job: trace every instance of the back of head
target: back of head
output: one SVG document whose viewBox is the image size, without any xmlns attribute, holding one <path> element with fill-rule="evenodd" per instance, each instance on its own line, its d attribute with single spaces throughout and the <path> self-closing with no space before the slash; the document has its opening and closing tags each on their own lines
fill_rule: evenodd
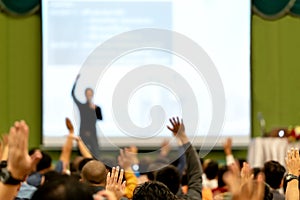
<svg viewBox="0 0 300 200">
<path fill-rule="evenodd" d="M 176 195 L 179 189 L 181 180 L 180 179 L 180 175 L 178 169 L 172 165 L 170 165 L 161 169 L 156 172 L 155 180 L 160 182 L 164 184 L 169 188 L 172 193 Z"/>
<path fill-rule="evenodd" d="M 218 168 L 219 170 L 218 163 L 215 161 L 211 160 L 207 165 L 205 169 L 204 168 L 204 172 L 206 175 L 207 179 L 211 180 L 216 178 L 218 174 Z"/>
<path fill-rule="evenodd" d="M 223 166 L 221 166 L 218 171 L 218 187 L 220 188 L 226 186 L 226 185 L 223 179 L 223 175 L 228 171 L 228 167 L 225 165 Z"/>
<path fill-rule="evenodd" d="M 32 200 L 71 200 L 69 199 L 76 200 L 93 200 L 92 194 L 89 191 L 87 186 L 77 181 L 70 177 L 65 175 L 61 175 L 61 176 L 57 178 L 46 183 L 37 190 L 33 195 L 31 199 Z"/>
<path fill-rule="evenodd" d="M 42 157 L 40 161 L 38 163 L 35 169 L 35 171 L 37 171 L 38 172 L 49 168 L 50 169 L 52 161 L 52 158 L 46 153 L 37 148 L 34 148 L 30 150 L 29 153 L 30 156 L 34 154 L 36 151 L 40 151 L 42 155 Z"/>
<path fill-rule="evenodd" d="M 177 198 L 163 183 L 157 182 L 156 181 L 152 182 L 151 181 L 149 182 L 145 182 L 144 184 L 137 186 L 133 193 L 133 200 L 176 200 Z"/>
<path fill-rule="evenodd" d="M 263 172 L 264 170 L 266 182 L 271 188 L 276 189 L 280 188 L 281 183 L 285 173 L 285 169 L 279 162 L 275 161 L 269 161 L 264 164 Z"/>
<path fill-rule="evenodd" d="M 95 184 L 99 185 L 100 184 L 104 186 L 105 186 L 106 176 L 106 169 L 105 165 L 101 162 L 96 160 L 92 160 L 85 164 L 83 168 L 82 169 L 82 177 L 83 181 L 89 184 Z"/>
<path fill-rule="evenodd" d="M 79 166 L 80 162 L 85 158 L 81 156 L 77 156 L 71 161 L 70 165 L 70 169 L 71 173 L 78 172 L 79 172 Z"/>
<path fill-rule="evenodd" d="M 78 171 L 81 172 L 84 166 L 84 165 L 93 160 L 95 159 L 92 158 L 85 158 L 83 159 L 79 162 Z"/>
<path fill-rule="evenodd" d="M 56 179 L 59 178 L 60 178 L 61 174 L 58 172 L 54 170 L 51 170 L 49 171 L 44 174 L 45 180 L 44 179 L 45 183 Z"/>
<path fill-rule="evenodd" d="M 42 152 L 42 157 L 38 164 L 37 163 L 37 167 L 36 169 L 38 172 L 46 169 L 50 169 L 52 161 L 52 158 L 46 153 L 42 151 L 41 154 Z"/>
</svg>

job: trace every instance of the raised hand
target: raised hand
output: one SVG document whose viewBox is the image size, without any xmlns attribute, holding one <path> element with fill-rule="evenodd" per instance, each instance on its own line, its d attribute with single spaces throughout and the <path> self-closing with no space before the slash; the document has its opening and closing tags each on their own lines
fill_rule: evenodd
<svg viewBox="0 0 300 200">
<path fill-rule="evenodd" d="M 70 119 L 68 118 L 65 119 L 67 129 L 68 129 L 70 133 L 74 133 L 74 128 L 72 123 Z"/>
<path fill-rule="evenodd" d="M 161 146 L 160 151 L 160 155 L 163 157 L 169 156 L 168 155 L 171 149 L 170 143 L 169 141 L 165 139 L 164 141 L 163 139 L 163 141 L 160 146 Z"/>
<path fill-rule="evenodd" d="M 285 159 L 286 163 L 286 168 L 288 172 L 288 174 L 290 174 L 294 175 L 298 177 L 300 173 L 299 174 L 300 166 L 300 161 L 299 150 L 296 148 L 290 148 L 292 149 L 288 150 L 287 155 Z M 288 182 L 286 190 L 286 200 L 299 200 L 299 195 L 298 180 L 293 180 Z"/>
<path fill-rule="evenodd" d="M 93 157 L 91 153 L 79 136 L 75 135 L 74 132 L 74 128 L 72 123 L 70 119 L 68 118 L 66 118 L 66 125 L 69 131 L 68 139 L 70 137 L 75 141 L 76 141 L 81 154 L 82 154 L 83 157 L 88 158 L 93 158 Z M 70 146 L 71 148 L 73 147 L 71 146 Z"/>
<path fill-rule="evenodd" d="M 24 180 L 25 177 L 30 174 L 34 166 L 38 163 L 41 158 L 41 154 L 34 154 L 30 157 L 28 153 L 28 146 L 29 128 L 25 121 L 16 121 L 14 125 L 10 128 L 8 142 L 9 149 L 8 156 L 7 168 L 15 179 Z"/>
<path fill-rule="evenodd" d="M 241 170 L 241 176 L 242 184 L 244 184 L 253 179 L 253 174 L 249 164 L 246 161 L 245 163 L 244 161 L 243 166 Z"/>
<path fill-rule="evenodd" d="M 223 146 L 225 155 L 231 155 L 232 153 L 232 139 L 231 138 L 227 138 Z"/>
<path fill-rule="evenodd" d="M 244 178 L 244 180 L 241 179 L 238 166 L 234 163 L 229 167 L 229 171 L 224 174 L 223 179 L 229 188 L 229 190 L 232 194 L 232 199 L 235 200 L 245 200 L 243 199 L 252 200 L 263 200 L 264 196 L 265 185 L 264 182 L 264 177 L 263 173 L 259 173 L 257 179 L 257 181 L 252 180 L 248 175 L 249 175 L 247 171 L 249 166 L 245 166 L 245 172 L 244 177 L 246 174 L 246 178 Z"/>
<path fill-rule="evenodd" d="M 175 137 L 178 131 L 179 131 L 180 125 L 179 117 L 172 117 L 174 118 L 170 118 L 169 120 L 172 126 L 171 128 L 171 126 L 167 126 L 168 129 L 173 132 L 173 133 Z"/>
<path fill-rule="evenodd" d="M 131 148 L 120 149 L 120 155 L 118 157 L 118 161 L 119 165 L 127 171 L 132 171 L 131 168 L 132 165 L 134 164 L 138 164 L 137 152 L 136 152 L 135 148 L 131 147 Z"/>
<path fill-rule="evenodd" d="M 116 198 L 119 199 L 125 194 L 126 181 L 122 182 L 124 174 L 124 170 L 122 169 L 120 170 L 119 166 L 112 168 L 112 172 L 107 174 L 106 186 L 106 190 L 111 192 L 115 194 Z"/>
<path fill-rule="evenodd" d="M 264 180 L 264 176 L 261 172 L 257 177 L 257 181 L 255 181 L 251 179 L 248 181 L 243 185 L 242 186 L 239 197 L 240 200 L 248 199 L 251 200 L 263 200 L 264 198 L 265 185 Z"/>
<path fill-rule="evenodd" d="M 179 117 L 172 117 L 174 118 L 170 118 L 169 120 L 172 126 L 167 126 L 167 127 L 171 132 L 172 130 L 173 135 L 180 140 L 181 140 L 182 143 L 185 144 L 189 142 L 189 140 L 185 132 L 185 128 L 182 118 L 180 122 Z"/>
<path fill-rule="evenodd" d="M 300 165 L 300 161 L 299 150 L 296 148 L 291 148 L 287 153 L 287 155 L 285 159 L 286 163 L 286 167 L 289 174 L 292 174 L 296 176 L 299 176 Z"/>
</svg>

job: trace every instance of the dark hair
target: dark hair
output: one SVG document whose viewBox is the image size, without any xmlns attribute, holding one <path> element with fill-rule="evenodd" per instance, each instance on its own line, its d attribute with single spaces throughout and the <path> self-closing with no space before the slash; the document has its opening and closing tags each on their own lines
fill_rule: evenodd
<svg viewBox="0 0 300 200">
<path fill-rule="evenodd" d="M 176 194 L 178 192 L 180 185 L 181 180 L 180 179 L 180 175 L 178 169 L 172 165 L 169 165 L 157 171 L 156 175 L 155 180 L 160 182 L 166 185 L 170 190 L 174 194 Z"/>
<path fill-rule="evenodd" d="M 42 151 L 41 150 L 42 157 L 40 161 L 38 163 L 36 169 L 36 171 L 40 171 L 51 167 L 52 159 L 48 154 Z"/>
<path fill-rule="evenodd" d="M 88 187 L 82 183 L 81 183 L 74 179 L 66 175 L 60 175 L 62 176 L 58 177 L 54 180 L 52 180 L 46 183 L 37 190 L 33 195 L 31 199 L 32 200 L 42 200 L 40 199 L 47 200 L 71 200 L 69 199 L 76 200 L 93 200 L 92 194 L 89 191 Z"/>
<path fill-rule="evenodd" d="M 42 155 L 42 157 L 40 161 L 38 163 L 36 167 L 36 171 L 40 171 L 51 167 L 52 159 L 48 154 L 42 151 L 38 148 L 33 148 L 31 149 L 30 149 L 28 153 L 30 156 L 34 154 L 36 151 L 40 151 Z"/>
<path fill-rule="evenodd" d="M 211 160 L 207 165 L 208 166 L 204 169 L 204 173 L 205 173 L 207 178 L 210 180 L 211 180 L 217 177 L 218 171 L 218 163 L 215 161 Z"/>
<path fill-rule="evenodd" d="M 243 166 L 243 163 L 248 161 L 242 158 L 239 158 L 238 161 L 240 170 Z"/>
<path fill-rule="evenodd" d="M 61 174 L 58 172 L 54 170 L 51 170 L 47 172 L 44 174 L 45 179 L 45 183 L 48 182 L 52 181 L 58 178 L 60 178 Z"/>
<path fill-rule="evenodd" d="M 223 175 L 226 174 L 224 173 L 228 171 L 228 167 L 225 165 L 224 165 L 220 167 L 218 171 L 218 187 L 220 188 L 226 186 L 225 182 L 223 180 Z"/>
<path fill-rule="evenodd" d="M 257 179 L 257 175 L 262 171 L 261 168 L 257 167 L 255 167 L 251 170 L 253 171 L 254 179 Z"/>
<path fill-rule="evenodd" d="M 90 161 L 95 160 L 91 158 L 85 158 L 81 161 L 80 162 L 78 168 L 79 172 L 81 172 L 83 167 L 84 167 L 84 165 Z"/>
<path fill-rule="evenodd" d="M 265 163 L 264 166 L 263 170 L 265 175 L 266 180 L 265 180 L 266 182 L 270 187 L 274 189 L 278 189 L 280 186 L 282 180 L 285 173 L 285 169 L 279 162 L 275 161 L 269 161 Z"/>
<path fill-rule="evenodd" d="M 133 197 L 132 200 L 173 200 L 177 200 L 177 197 L 169 190 L 167 186 L 166 186 L 162 183 L 155 181 L 154 182 L 150 181 L 151 182 L 146 182 L 143 184 L 136 187 L 133 193 Z"/>
</svg>

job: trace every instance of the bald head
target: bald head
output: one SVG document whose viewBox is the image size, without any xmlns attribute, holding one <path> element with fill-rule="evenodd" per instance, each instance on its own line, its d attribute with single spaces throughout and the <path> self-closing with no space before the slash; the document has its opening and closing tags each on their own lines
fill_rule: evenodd
<svg viewBox="0 0 300 200">
<path fill-rule="evenodd" d="M 91 160 L 93 161 L 90 161 L 86 164 L 84 166 L 82 170 L 82 178 L 84 182 L 91 184 L 101 185 L 105 186 L 106 176 L 106 169 L 105 165 L 101 162 L 96 160 Z"/>
</svg>

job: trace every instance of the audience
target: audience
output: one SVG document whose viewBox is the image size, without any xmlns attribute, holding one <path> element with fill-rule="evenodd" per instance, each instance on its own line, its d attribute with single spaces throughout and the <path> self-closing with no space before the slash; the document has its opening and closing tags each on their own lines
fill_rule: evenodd
<svg viewBox="0 0 300 200">
<path fill-rule="evenodd" d="M 91 154 L 79 137 L 74 135 L 74 129 L 70 120 L 66 118 L 66 124 L 69 132 L 55 168 L 52 168 L 52 159 L 47 153 L 38 149 L 33 149 L 28 152 L 29 126 L 23 121 L 16 121 L 9 131 L 8 135 L 2 137 L 0 144 L 1 171 L 0 176 L 0 199 L 11 200 L 70 200 L 90 200 L 117 200 L 121 199 L 148 200 L 198 199 L 211 200 L 231 199 L 236 200 L 299 200 L 299 181 L 300 161 L 299 150 L 292 148 L 287 152 L 286 163 L 286 168 L 276 161 L 266 161 L 263 168 L 251 168 L 247 162 L 239 163 L 234 159 L 232 152 L 232 139 L 227 139 L 224 146 L 226 165 L 221 165 L 213 160 L 204 160 L 204 174 L 198 156 L 186 134 L 183 121 L 178 118 L 170 118 L 171 125 L 167 127 L 177 140 L 180 155 L 176 162 L 171 163 L 168 157 L 170 147 L 167 141 L 162 144 L 162 148 L 157 159 L 152 162 L 148 157 L 138 159 L 138 150 L 135 146 L 121 149 L 117 161 L 119 166 L 115 167 L 109 166 L 98 160 L 93 159 Z M 77 157 L 71 162 L 73 142 L 77 144 L 82 156 Z M 284 194 L 282 189 L 285 182 L 286 189 Z"/>
<path fill-rule="evenodd" d="M 50 181 L 46 183 L 42 186 L 33 194 L 32 199 L 33 200 L 52 200 L 56 199 L 63 200 L 93 200 L 93 196 L 91 195 L 87 186 L 87 185 L 81 183 L 74 179 L 70 176 L 66 175 L 60 175 L 62 176 L 58 177 L 54 180 Z"/>
<path fill-rule="evenodd" d="M 162 183 L 154 181 L 149 181 L 151 182 L 146 182 L 136 187 L 133 194 L 133 200 L 163 200 L 161 199 L 168 200 L 176 200 L 178 199 L 170 190 L 167 186 Z"/>
<path fill-rule="evenodd" d="M 185 150 L 185 155 L 186 159 L 187 167 L 186 171 L 188 179 L 188 190 L 186 194 L 179 190 L 180 180 L 179 173 L 177 169 L 173 167 L 169 166 L 162 169 L 157 172 L 154 177 L 155 181 L 151 183 L 147 182 L 138 187 L 134 193 L 133 199 L 196 199 L 202 199 L 202 192 L 201 194 L 202 187 L 202 169 L 196 152 L 193 148 L 185 132 L 185 128 L 183 123 L 178 117 L 170 119 L 170 122 L 172 126 L 168 126 L 168 128 L 173 134 L 181 143 Z M 157 183 L 161 180 L 163 184 L 167 184 L 166 188 Z"/>
<path fill-rule="evenodd" d="M 282 188 L 283 184 L 283 178 L 286 170 L 285 169 L 279 162 L 275 161 L 269 161 L 264 163 L 263 171 L 265 175 L 265 181 L 270 187 L 271 191 L 273 195 L 273 200 L 284 200 L 285 198 L 286 197 L 282 194 L 280 194 L 278 190 Z"/>
<path fill-rule="evenodd" d="M 93 194 L 105 189 L 106 183 L 106 178 L 107 172 L 106 174 L 106 169 L 105 165 L 101 162 L 96 160 L 92 160 L 84 165 L 82 169 L 81 175 L 82 179 L 81 179 L 83 183 L 85 183 L 90 186 L 91 189 Z"/>
<path fill-rule="evenodd" d="M 217 174 L 218 176 L 218 171 L 219 167 L 217 162 L 213 160 L 210 160 L 206 165 L 204 170 L 203 179 L 203 187 L 206 187 L 210 189 L 216 189 L 218 186 L 218 180 Z"/>
</svg>

